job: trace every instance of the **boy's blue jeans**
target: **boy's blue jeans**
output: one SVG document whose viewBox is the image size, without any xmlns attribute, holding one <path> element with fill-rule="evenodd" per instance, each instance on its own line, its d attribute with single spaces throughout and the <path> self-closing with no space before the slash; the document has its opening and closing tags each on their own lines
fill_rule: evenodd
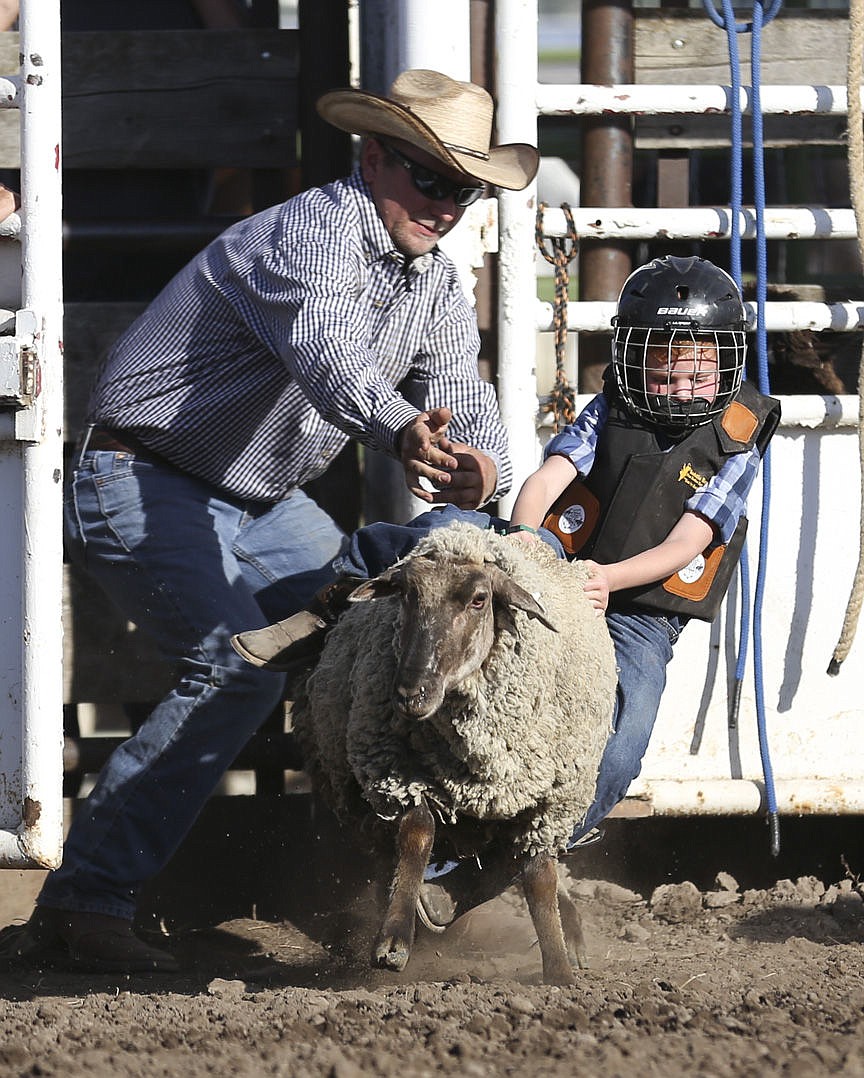
<svg viewBox="0 0 864 1078">
<path fill-rule="evenodd" d="M 677 618 L 638 612 L 610 612 L 605 617 L 615 648 L 618 682 L 613 721 L 614 734 L 609 739 L 600 764 L 594 802 L 572 838 L 573 843 L 602 821 L 624 797 L 631 782 L 638 776 L 657 715 L 666 680 L 666 668 L 683 625 Z M 361 577 L 374 576 L 408 553 L 429 530 L 460 519 L 483 528 L 506 523 L 486 514 L 448 508 L 424 513 L 405 525 L 374 524 L 355 532 L 346 551 L 336 562 L 338 571 Z M 563 550 L 554 534 L 541 530 L 542 537 L 563 557 Z"/>
<path fill-rule="evenodd" d="M 310 595 L 332 579 L 332 562 L 348 542 L 332 520 L 300 491 L 272 507 L 232 501 L 207 484 L 167 466 L 118 452 L 86 451 L 73 472 L 65 503 L 65 527 L 68 552 L 103 588 L 129 620 L 154 639 L 177 670 L 177 683 L 132 737 L 117 749 L 102 770 L 90 796 L 78 806 L 65 846 L 62 867 L 49 875 L 37 901 L 51 907 L 132 919 L 141 885 L 164 866 L 241 747 L 283 700 L 284 676 L 255 668 L 240 658 L 229 644 L 232 633 L 264 625 L 301 608 Z"/>
<path fill-rule="evenodd" d="M 589 809 L 584 822 L 570 838 L 573 843 L 600 823 L 624 797 L 630 784 L 640 773 L 642 760 L 649 742 L 666 682 L 666 669 L 682 627 L 675 619 L 653 614 L 610 612 L 605 616 L 615 649 L 618 681 L 613 721 L 614 732 L 607 743 L 600 764 L 594 802 Z"/>
</svg>

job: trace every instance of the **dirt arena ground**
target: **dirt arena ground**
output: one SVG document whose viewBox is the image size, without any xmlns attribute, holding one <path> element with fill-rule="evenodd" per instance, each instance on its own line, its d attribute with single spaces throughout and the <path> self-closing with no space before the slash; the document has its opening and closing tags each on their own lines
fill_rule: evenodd
<svg viewBox="0 0 864 1078">
<path fill-rule="evenodd" d="M 183 964 L 179 975 L 125 978 L 22 968 L 0 970 L 0 1072 L 5 1076 L 259 1076 L 350 1078 L 357 1076 L 497 1075 L 668 1078 L 676 1076 L 864 1075 L 864 912 L 856 873 L 864 868 L 857 820 L 829 826 L 784 824 L 785 855 L 772 862 L 763 825 L 657 825 L 623 821 L 609 825 L 606 842 L 567 872 L 568 884 L 583 912 L 592 966 L 568 989 L 540 985 L 540 963 L 525 905 L 514 891 L 473 912 L 440 936 L 422 933 L 404 974 L 375 973 L 337 958 L 327 939 L 340 924 L 317 892 L 315 912 L 298 903 L 288 918 L 263 917 L 256 909 L 210 924 L 193 923 L 204 904 L 189 895 L 189 877 L 211 894 L 214 880 L 250 871 L 239 854 L 232 859 L 234 835 L 221 835 L 222 850 L 209 846 L 208 863 L 222 862 L 209 878 L 187 857 L 184 885 L 163 887 L 149 904 L 175 913 L 163 919 L 163 941 Z M 40 875 L 9 870 L 0 875 L 1 923 L 27 917 Z M 313 856 L 284 870 L 298 892 L 323 863 Z M 359 891 L 336 871 L 324 892 L 355 898 L 346 908 L 359 908 Z M 271 875 L 256 853 L 259 875 Z"/>
</svg>

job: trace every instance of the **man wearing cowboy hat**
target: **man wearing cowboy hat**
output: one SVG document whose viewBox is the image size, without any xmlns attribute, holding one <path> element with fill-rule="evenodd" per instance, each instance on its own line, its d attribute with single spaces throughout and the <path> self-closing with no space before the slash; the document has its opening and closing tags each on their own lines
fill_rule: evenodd
<svg viewBox="0 0 864 1078">
<path fill-rule="evenodd" d="M 537 171 L 538 151 L 525 145 L 491 147 L 492 102 L 485 90 L 431 71 L 408 71 L 397 78 L 387 98 L 351 89 L 327 93 L 317 104 L 322 117 L 344 130 L 365 136 L 359 166 L 349 177 L 299 195 L 229 228 L 177 275 L 113 347 L 97 380 L 66 501 L 66 535 L 69 553 L 103 586 L 129 620 L 154 638 L 177 670 L 177 683 L 138 730 L 107 762 L 91 795 L 76 811 L 60 868 L 49 875 L 28 925 L 4 930 L 3 950 L 25 958 L 55 954 L 81 968 L 121 972 L 176 969 L 174 956 L 141 940 L 132 929 L 140 889 L 166 864 L 237 752 L 284 697 L 284 675 L 250 666 L 230 646 L 231 633 L 290 613 L 332 576 L 331 562 L 347 545 L 341 530 L 300 488 L 324 471 L 350 437 L 400 459 L 411 493 L 431 503 L 421 479 L 440 488 L 434 500 L 473 510 L 510 488 L 510 463 L 493 390 L 477 373 L 478 332 L 453 265 L 436 245 L 489 184 L 521 190 Z M 410 403 L 396 388 L 408 377 L 421 392 L 422 408 Z"/>
</svg>

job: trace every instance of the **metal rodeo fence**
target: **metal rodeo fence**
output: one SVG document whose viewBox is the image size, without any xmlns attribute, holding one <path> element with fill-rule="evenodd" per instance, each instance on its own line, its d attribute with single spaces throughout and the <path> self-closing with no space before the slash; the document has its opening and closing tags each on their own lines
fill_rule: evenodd
<svg viewBox="0 0 864 1078">
<path fill-rule="evenodd" d="M 751 655 L 736 707 L 737 617 L 748 596 L 733 586 L 717 621 L 690 625 L 677 647 L 659 717 L 643 769 L 617 813 L 622 815 L 743 813 L 768 809 L 756 719 L 758 684 L 765 687 L 765 725 L 773 759 L 775 810 L 786 814 L 864 812 L 864 703 L 861 692 L 864 652 L 860 638 L 836 677 L 827 677 L 826 666 L 840 629 L 860 546 L 858 400 L 853 396 L 783 396 L 783 421 L 772 445 L 770 509 L 759 678 L 755 678 Z M 536 141 L 539 115 L 573 116 L 732 113 L 731 86 L 641 85 L 543 85 L 538 82 L 536 53 L 523 46 L 537 31 L 537 0 L 498 0 L 496 37 L 499 135 L 504 141 Z M 537 464 L 546 429 L 541 421 L 535 372 L 536 334 L 554 329 L 553 305 L 536 300 L 535 243 L 536 190 L 500 195 L 499 399 L 510 434 L 516 469 L 514 489 Z M 646 209 L 569 207 L 576 236 L 593 240 L 704 241 L 706 246 L 739 234 L 747 242 L 757 235 L 756 209 L 721 207 Z M 858 229 L 851 209 L 804 206 L 764 208 L 761 225 L 767 238 L 855 239 Z M 864 298 L 835 303 L 764 302 L 764 330 L 861 330 L 864 325 Z M 761 111 L 794 116 L 845 114 L 847 94 L 844 86 L 762 86 Z M 569 302 L 566 327 L 572 331 L 609 331 L 614 302 Z M 566 236 L 570 225 L 562 208 L 544 208 L 539 232 L 548 237 Z M 760 480 L 750 499 L 751 541 L 755 552 L 765 484 Z M 741 110 L 752 108 L 753 87 L 739 88 Z M 757 304 L 747 304 L 752 329 L 756 326 Z"/>
<path fill-rule="evenodd" d="M 0 107 L 18 110 L 20 126 L 21 193 L 25 209 L 6 226 L 19 236 L 0 241 L 12 266 L 10 294 L 4 295 L 0 341 L 0 505 L 2 509 L 2 539 L 0 543 L 0 838 L 0 867 L 56 867 L 62 851 L 62 533 L 61 528 L 62 450 L 62 364 L 60 20 L 58 0 L 20 0 L 20 71 L 0 78 Z"/>
</svg>

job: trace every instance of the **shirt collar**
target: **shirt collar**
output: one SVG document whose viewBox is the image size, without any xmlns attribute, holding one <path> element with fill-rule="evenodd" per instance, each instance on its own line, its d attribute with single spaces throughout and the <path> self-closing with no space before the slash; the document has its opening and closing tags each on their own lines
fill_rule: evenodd
<svg viewBox="0 0 864 1078">
<path fill-rule="evenodd" d="M 347 180 L 347 186 L 356 193 L 361 223 L 365 254 L 369 262 L 384 260 L 393 262 L 401 266 L 406 274 L 423 274 L 430 268 L 439 252 L 437 246 L 430 252 L 409 261 L 402 253 L 397 250 L 378 213 L 370 190 L 358 165 Z"/>
</svg>

